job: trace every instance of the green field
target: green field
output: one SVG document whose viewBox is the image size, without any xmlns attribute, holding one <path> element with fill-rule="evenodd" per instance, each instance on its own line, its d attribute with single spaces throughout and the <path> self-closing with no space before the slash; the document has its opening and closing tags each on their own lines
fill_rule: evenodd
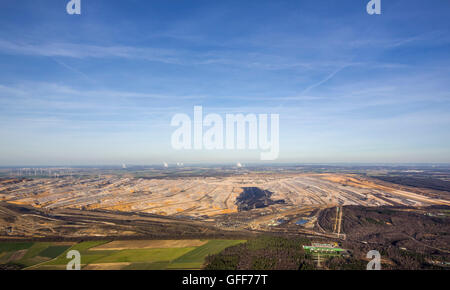
<svg viewBox="0 0 450 290">
<path fill-rule="evenodd" d="M 16 243 L 5 242 L 0 244 L 0 265 L 16 265 L 23 268 L 46 262 L 60 255 L 65 250 L 71 246 L 67 245 L 62 245 L 58 243 L 40 242 Z"/>
<path fill-rule="evenodd" d="M 208 240 L 206 243 L 200 246 L 157 248 L 152 248 L 113 250 L 99 250 L 95 248 L 111 241 L 92 241 L 69 244 L 65 243 L 40 242 L 32 243 L 0 243 L 0 265 L 5 264 L 18 266 L 24 269 L 48 270 L 59 269 L 64 269 L 69 261 L 66 257 L 67 253 L 72 250 L 80 251 L 82 268 L 95 269 L 111 269 L 145 270 L 180 269 L 202 269 L 206 256 L 218 253 L 228 247 L 246 242 L 242 240 Z"/>
<path fill-rule="evenodd" d="M 41 263 L 46 261 L 50 259 L 45 257 L 40 256 L 40 253 L 47 249 L 52 244 L 50 243 L 37 243 L 39 242 L 35 243 L 29 248 L 25 254 L 22 259 L 18 260 L 17 263 L 26 267 Z"/>
<path fill-rule="evenodd" d="M 50 246 L 46 248 L 46 249 L 39 253 L 39 256 L 51 258 L 52 259 L 57 257 L 66 251 L 71 246 Z"/>
<path fill-rule="evenodd" d="M 7 252 L 13 252 L 30 248 L 33 244 L 32 242 L 20 242 L 16 243 L 12 242 L 3 242 L 5 243 L 0 243 L 0 253 Z"/>
<path fill-rule="evenodd" d="M 232 246 L 245 242 L 246 241 L 240 240 L 212 240 L 205 244 L 195 249 L 173 261 L 168 267 L 170 269 L 197 269 L 202 268 L 205 258 L 209 255 L 217 254 L 226 248 Z"/>
<path fill-rule="evenodd" d="M 135 249 L 131 250 L 111 251 L 106 252 L 114 252 L 94 262 L 97 263 L 116 263 L 123 262 L 148 263 L 157 262 L 172 261 L 177 258 L 195 249 L 194 247 L 188 247 L 184 248 L 174 248 L 152 249 Z"/>
<path fill-rule="evenodd" d="M 72 250 L 76 250 L 80 252 L 81 256 L 81 264 L 89 264 L 96 260 L 109 254 L 110 251 L 89 251 L 89 249 L 106 243 L 109 241 L 90 241 L 86 242 L 82 242 L 75 245 L 71 247 L 65 251 L 55 259 L 52 260 L 44 265 L 65 265 L 69 262 L 66 256 L 68 252 Z"/>
</svg>

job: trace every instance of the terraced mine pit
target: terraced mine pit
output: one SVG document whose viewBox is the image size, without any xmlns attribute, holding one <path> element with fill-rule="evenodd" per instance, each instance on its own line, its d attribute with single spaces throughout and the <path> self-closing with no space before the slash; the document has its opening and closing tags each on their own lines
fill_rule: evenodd
<svg viewBox="0 0 450 290">
<path fill-rule="evenodd" d="M 238 198 L 246 188 L 258 188 L 263 192 L 271 192 L 270 200 L 283 200 L 286 205 L 301 207 L 312 205 L 360 205 L 367 206 L 398 205 L 417 206 L 437 204 L 450 204 L 449 199 L 443 194 L 438 198 L 424 195 L 407 186 L 390 185 L 386 182 L 356 175 L 342 174 L 280 174 L 252 174 L 239 176 L 199 178 L 195 177 L 166 179 L 151 179 L 117 176 L 100 176 L 80 178 L 49 178 L 23 179 L 0 183 L 0 200 L 10 203 L 32 206 L 49 210 L 67 208 L 90 210 L 98 209 L 116 211 L 150 213 L 164 215 L 199 217 L 212 216 L 237 212 L 240 204 Z M 250 207 L 258 206 L 259 202 L 253 202 Z M 267 205 L 273 204 L 265 197 Z"/>
<path fill-rule="evenodd" d="M 318 168 L 313 172 L 296 172 L 299 170 L 230 170 L 221 176 L 217 170 L 202 177 L 197 176 L 207 169 L 196 170 L 193 174 L 152 170 L 145 172 L 82 171 L 73 176 L 67 175 L 56 178 L 38 176 L 0 178 L 0 237 L 4 250 L 0 252 L 0 268 L 35 266 L 40 269 L 60 269 L 66 261 L 64 253 L 68 248 L 81 246 L 88 259 L 82 269 L 199 269 L 204 267 L 208 253 L 216 254 L 236 242 L 235 250 L 249 251 L 240 241 L 253 241 L 267 235 L 284 244 L 298 237 L 329 243 L 338 243 L 351 252 L 352 257 L 349 263 L 345 257 L 336 257 L 323 265 L 331 269 L 345 262 L 357 268 L 364 263 L 366 250 L 375 246 L 387 253 L 384 267 L 396 269 L 445 268 L 449 257 L 448 243 L 450 192 L 436 189 L 442 182 L 431 182 L 423 172 L 420 176 L 428 182 L 415 179 L 414 183 L 425 187 L 404 185 L 412 179 L 393 179 L 394 184 L 380 177 L 383 173 L 370 169 L 370 175 L 365 173 L 333 172 L 325 168 Z M 276 268 L 299 267 L 296 263 L 289 264 L 289 255 L 283 255 L 281 264 L 274 264 Z M 432 170 L 433 180 L 447 180 Z M 265 259 L 266 253 L 250 252 L 259 259 Z M 244 258 L 241 267 L 251 269 Z M 155 178 L 150 177 L 145 174 L 154 174 Z M 396 175 L 403 177 L 401 171 Z M 311 263 L 305 256 L 305 262 Z"/>
<path fill-rule="evenodd" d="M 147 178 L 137 177 L 130 174 L 104 175 L 99 174 L 75 177 L 67 176 L 56 178 L 8 178 L 0 180 L 0 201 L 4 203 L 4 216 L 0 222 L 0 230 L 4 236 L 31 235 L 31 227 L 37 232 L 36 236 L 50 236 L 54 233 L 68 233 L 71 226 L 78 236 L 113 235 L 124 236 L 128 235 L 155 234 L 146 229 L 130 226 L 126 231 L 122 221 L 117 220 L 122 215 L 151 215 L 163 224 L 168 222 L 165 217 L 191 224 L 201 222 L 205 225 L 227 230 L 238 231 L 250 230 L 284 232 L 312 229 L 319 213 L 323 209 L 339 206 L 356 205 L 369 207 L 390 206 L 403 206 L 418 207 L 434 205 L 450 205 L 449 192 L 425 189 L 390 183 L 363 175 L 338 173 L 307 173 L 251 172 L 240 174 L 199 178 L 195 176 L 185 177 Z M 9 213 L 8 205 L 20 207 L 21 215 Z M 109 215 L 114 215 L 112 224 L 121 223 L 120 229 L 109 224 L 112 220 L 104 218 Z M 310 222 L 300 225 L 294 223 L 306 216 Z M 61 229 L 62 219 L 67 219 Z M 34 225 L 27 228 L 26 222 Z M 91 221 L 83 222 L 82 217 Z M 192 229 L 197 233 L 202 230 Z M 83 223 L 90 224 L 85 227 Z"/>
</svg>

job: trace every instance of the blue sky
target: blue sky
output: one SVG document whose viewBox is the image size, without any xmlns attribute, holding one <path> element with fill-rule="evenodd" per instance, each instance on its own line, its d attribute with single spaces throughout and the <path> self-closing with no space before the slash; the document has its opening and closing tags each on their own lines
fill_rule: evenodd
<svg viewBox="0 0 450 290">
<path fill-rule="evenodd" d="M 150 164 L 164 162 L 251 162 L 259 160 L 259 151 L 176 151 L 171 148 L 170 137 L 174 129 L 169 123 L 175 113 L 193 114 L 193 105 L 201 105 L 206 113 L 280 113 L 280 155 L 277 162 L 450 162 L 450 2 L 443 0 L 422 1 L 382 0 L 382 15 L 367 15 L 365 6 L 369 0 L 279 1 L 221 1 L 172 0 L 124 1 L 82 0 L 82 15 L 68 15 L 65 10 L 68 0 L 2 0 L 0 7 L 0 165 L 57 165 Z"/>
</svg>

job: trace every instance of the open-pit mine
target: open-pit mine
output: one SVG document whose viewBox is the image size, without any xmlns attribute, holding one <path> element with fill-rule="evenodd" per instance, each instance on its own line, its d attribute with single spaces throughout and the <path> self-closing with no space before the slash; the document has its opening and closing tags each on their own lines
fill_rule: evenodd
<svg viewBox="0 0 450 290">
<path fill-rule="evenodd" d="M 132 178 L 112 176 L 93 177 L 80 179 L 69 178 L 35 179 L 24 179 L 15 181 L 5 180 L 0 184 L 0 200 L 19 205 L 28 205 L 49 210 L 65 208 L 88 210 L 98 209 L 116 211 L 150 213 L 164 215 L 202 217 L 238 212 L 237 198 L 243 193 L 245 188 L 258 188 L 272 193 L 266 200 L 277 200 L 279 206 L 288 207 L 351 205 L 378 206 L 385 205 L 395 205 L 418 206 L 438 204 L 450 205 L 450 201 L 442 198 L 435 198 L 418 193 L 414 190 L 389 186 L 387 183 L 354 175 L 336 174 L 277 174 L 256 174 L 228 177 L 157 179 Z M 264 207 L 264 203 L 254 205 L 254 207 Z M 246 209 L 252 209 L 250 204 Z"/>
<path fill-rule="evenodd" d="M 148 177 L 141 174 L 117 173 L 103 171 L 81 175 L 71 174 L 47 176 L 9 177 L 0 179 L 0 201 L 5 205 L 31 208 L 43 214 L 55 215 L 59 213 L 64 215 L 77 213 L 77 219 L 92 219 L 93 212 L 98 218 L 113 214 L 119 220 L 128 219 L 125 215 L 150 215 L 160 218 L 163 224 L 168 217 L 172 221 L 196 222 L 211 227 L 235 231 L 293 231 L 285 226 L 296 224 L 298 229 L 309 230 L 312 235 L 318 229 L 316 222 L 318 213 L 327 208 L 354 205 L 369 207 L 394 206 L 422 207 L 436 205 L 450 206 L 450 199 L 447 191 L 415 187 L 389 182 L 363 174 L 339 172 L 330 173 L 285 171 L 281 170 L 268 171 L 250 170 L 241 171 L 237 170 L 226 174 L 205 174 L 205 178 L 194 174 L 173 174 L 169 176 Z M 16 237 L 21 235 L 16 224 L 20 217 L 11 218 L 7 216 L 0 221 L 2 237 Z M 139 234 L 132 230 L 123 231 L 119 230 L 97 232 L 92 228 L 77 232 L 76 236 L 91 236 L 116 234 L 120 236 Z M 75 218 L 66 217 L 67 222 L 75 223 Z M 55 231 L 50 224 L 49 234 Z M 33 236 L 32 232 L 25 231 L 27 236 Z M 70 236 L 70 232 L 65 229 L 65 236 Z M 90 223 L 96 223 L 95 217 Z M 71 223 L 73 229 L 78 228 Z M 40 231 L 40 236 L 45 235 Z"/>
<path fill-rule="evenodd" d="M 236 255 L 227 260 L 243 260 L 238 264 L 244 269 L 252 269 L 245 259 L 259 253 L 239 254 L 250 249 L 240 243 L 286 243 L 294 240 L 339 245 L 346 249 L 339 261 L 357 268 L 364 262 L 365 253 L 375 245 L 388 253 L 385 267 L 396 269 L 446 268 L 450 253 L 449 245 L 450 177 L 448 168 L 415 169 L 374 167 L 342 167 L 311 166 L 307 167 L 265 167 L 243 168 L 230 167 L 140 168 L 88 168 L 0 169 L 0 268 L 60 269 L 67 263 L 65 255 L 69 247 L 80 248 L 85 259 L 84 269 L 200 269 L 211 263 L 209 267 L 215 268 L 214 259 L 205 260 L 207 256 L 218 253 L 230 246 L 236 246 L 220 255 Z M 287 251 L 276 268 L 298 267 L 297 261 L 290 264 Z M 404 257 L 406 249 L 421 257 L 411 260 Z M 306 256 L 302 264 L 311 266 L 315 262 Z M 339 267 L 331 260 L 326 263 L 327 268 Z"/>
</svg>

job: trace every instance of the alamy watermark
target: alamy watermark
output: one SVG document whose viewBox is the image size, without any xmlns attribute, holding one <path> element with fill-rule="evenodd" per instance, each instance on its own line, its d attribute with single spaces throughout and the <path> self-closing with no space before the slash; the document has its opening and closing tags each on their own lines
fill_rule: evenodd
<svg viewBox="0 0 450 290">
<path fill-rule="evenodd" d="M 69 15 L 75 15 L 73 14 L 80 15 L 81 13 L 81 0 L 71 0 L 67 3 L 66 8 L 66 10 Z M 369 15 L 373 15 L 375 14 L 380 15 L 381 13 L 381 0 L 370 0 L 366 6 L 366 10 Z"/>
<path fill-rule="evenodd" d="M 66 268 L 66 270 L 80 270 L 81 268 L 81 255 L 79 251 L 75 250 L 72 250 L 67 253 L 66 258 L 71 260 L 67 263 Z"/>
<path fill-rule="evenodd" d="M 369 270 L 381 270 L 381 254 L 376 250 L 372 250 L 367 253 L 366 258 L 371 259 L 367 265 L 366 269 Z"/>
<path fill-rule="evenodd" d="M 81 13 L 81 0 L 71 0 L 67 3 L 66 8 L 66 10 L 69 15 L 73 15 L 75 14 L 80 15 Z"/>
<path fill-rule="evenodd" d="M 375 14 L 380 15 L 381 13 L 381 0 L 370 0 L 366 7 L 367 12 L 369 15 L 373 15 Z"/>
<path fill-rule="evenodd" d="M 203 106 L 195 106 L 193 122 L 189 115 L 185 114 L 178 114 L 174 115 L 171 121 L 171 126 L 179 127 L 173 133 L 171 139 L 172 149 L 178 150 L 260 150 L 260 160 L 277 160 L 279 153 L 279 114 L 270 114 L 270 119 L 268 114 L 226 114 L 225 119 L 221 116 L 217 114 L 209 114 L 203 117 Z"/>
</svg>

